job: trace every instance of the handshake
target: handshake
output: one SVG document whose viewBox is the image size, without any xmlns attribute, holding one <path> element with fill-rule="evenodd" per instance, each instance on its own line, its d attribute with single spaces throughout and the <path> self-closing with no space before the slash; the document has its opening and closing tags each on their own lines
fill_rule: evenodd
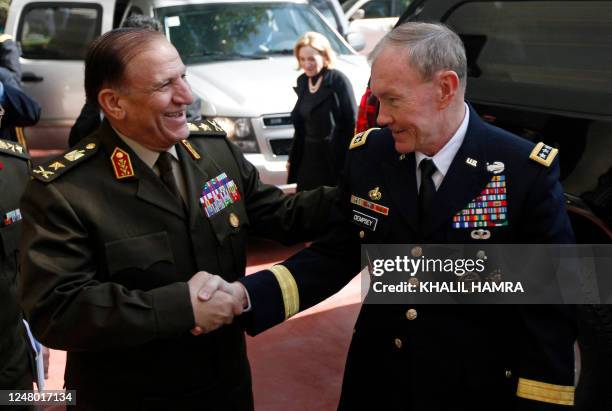
<svg viewBox="0 0 612 411">
<path fill-rule="evenodd" d="M 191 332 L 195 336 L 215 330 L 225 324 L 230 324 L 233 320 L 235 316 L 242 314 L 243 310 L 248 307 L 248 299 L 246 290 L 240 282 L 228 283 L 220 277 L 203 271 L 199 271 L 188 282 L 191 302 L 195 320 L 195 325 Z"/>
</svg>

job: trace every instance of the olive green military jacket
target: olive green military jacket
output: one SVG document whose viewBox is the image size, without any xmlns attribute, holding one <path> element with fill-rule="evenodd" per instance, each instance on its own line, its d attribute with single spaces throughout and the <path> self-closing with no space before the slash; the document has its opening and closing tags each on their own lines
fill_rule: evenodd
<svg viewBox="0 0 612 411">
<path fill-rule="evenodd" d="M 21 214 L 19 206 L 19 202 L 29 178 L 28 156 L 23 147 L 16 143 L 0 139 L 0 305 L 0 389 L 27 389 L 32 387 L 32 376 L 29 359 L 22 314 L 17 298 L 18 269 L 17 264 L 18 246 L 21 229 Z"/>
<path fill-rule="evenodd" d="M 79 389 L 79 401 L 99 401 L 112 389 L 114 396 L 139 402 L 136 408 L 166 402 L 176 409 L 178 399 L 185 402 L 180 409 L 189 409 L 202 401 L 201 396 L 224 398 L 230 405 L 223 409 L 251 409 L 252 405 L 249 371 L 242 330 L 234 323 L 208 335 L 194 337 L 188 332 L 195 324 L 186 281 L 199 271 L 206 270 L 232 282 L 245 273 L 247 235 L 251 233 L 285 242 L 307 240 L 315 235 L 327 213 L 332 196 L 328 189 L 286 197 L 278 188 L 261 183 L 257 172 L 214 122 L 205 122 L 194 128 L 190 138 L 176 145 L 187 189 L 187 211 L 163 184 L 160 178 L 117 136 L 108 123 L 104 122 L 98 132 L 86 138 L 65 155 L 33 170 L 35 178 L 27 188 L 22 205 L 24 215 L 22 303 L 35 335 L 47 346 L 68 351 L 66 386 Z"/>
</svg>

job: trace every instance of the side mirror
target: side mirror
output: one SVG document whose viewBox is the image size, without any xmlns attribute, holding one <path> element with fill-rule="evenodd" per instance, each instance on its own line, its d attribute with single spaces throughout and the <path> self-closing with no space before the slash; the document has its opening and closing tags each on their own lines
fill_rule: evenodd
<svg viewBox="0 0 612 411">
<path fill-rule="evenodd" d="M 351 21 L 363 19 L 365 15 L 365 11 L 362 9 L 357 9 L 352 15 L 349 20 Z"/>
<path fill-rule="evenodd" d="M 354 50 L 358 52 L 364 49 L 366 45 L 365 38 L 362 33 L 358 32 L 350 32 L 346 35 L 346 39 L 349 44 Z"/>
</svg>

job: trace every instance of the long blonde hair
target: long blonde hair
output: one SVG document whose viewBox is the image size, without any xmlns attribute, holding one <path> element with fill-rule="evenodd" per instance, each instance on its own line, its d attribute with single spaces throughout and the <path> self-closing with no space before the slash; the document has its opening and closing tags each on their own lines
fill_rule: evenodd
<svg viewBox="0 0 612 411">
<path fill-rule="evenodd" d="M 298 63 L 298 69 L 299 67 L 299 52 L 301 48 L 308 46 L 320 53 L 323 59 L 324 68 L 332 69 L 336 60 L 336 54 L 332 48 L 327 38 L 323 35 L 317 32 L 308 32 L 299 38 L 294 47 L 294 55 Z"/>
</svg>

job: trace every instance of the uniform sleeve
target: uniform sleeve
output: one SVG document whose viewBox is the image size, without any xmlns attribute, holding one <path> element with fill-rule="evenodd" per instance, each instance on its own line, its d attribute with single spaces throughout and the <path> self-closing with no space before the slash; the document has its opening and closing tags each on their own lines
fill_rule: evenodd
<svg viewBox="0 0 612 411">
<path fill-rule="evenodd" d="M 9 85 L 5 85 L 4 90 L 4 103 L 5 113 L 2 124 L 4 126 L 19 127 L 23 127 L 35 125 L 40 120 L 41 108 L 37 102 L 18 89 Z"/>
<path fill-rule="evenodd" d="M 533 244 L 573 244 L 575 240 L 565 205 L 563 190 L 559 180 L 560 171 L 558 158 L 548 167 L 537 165 L 540 169 L 525 203 L 523 213 L 524 217 L 521 223 L 521 230 L 520 237 Z"/>
<path fill-rule="evenodd" d="M 35 336 L 45 345 L 53 348 L 72 351 L 95 351 L 139 345 L 158 338 L 172 337 L 189 331 L 195 324 L 187 283 L 176 283 L 148 291 L 129 290 L 115 283 L 96 281 L 96 255 L 87 233 L 90 228 L 86 227 L 56 187 L 33 180 L 26 191 L 21 206 L 23 217 L 23 233 L 21 247 L 22 280 L 19 292 L 22 305 Z"/>
<path fill-rule="evenodd" d="M 327 231 L 325 224 L 328 218 L 334 199 L 335 188 L 327 187 L 322 187 L 309 191 L 300 192 L 294 195 L 286 195 L 278 187 L 262 183 L 257 170 L 250 162 L 246 160 L 237 147 L 230 143 L 229 144 L 238 165 L 244 186 L 245 203 L 249 220 L 251 225 L 252 233 L 265 238 L 288 244 L 313 240 Z"/>
<path fill-rule="evenodd" d="M 520 334 L 518 344 L 517 353 L 520 357 L 517 373 L 517 399 L 515 411 L 560 411 L 570 409 L 574 402 L 574 343 L 577 337 L 576 316 L 573 306 L 539 305 L 526 305 L 517 307 L 524 332 Z"/>
<path fill-rule="evenodd" d="M 520 356 L 517 387 L 517 411 L 538 411 L 567 410 L 574 402 L 574 343 L 577 337 L 577 321 L 574 306 L 546 305 L 525 305 L 517 307 L 522 327 L 526 332 L 520 335 L 518 352 Z M 525 203 L 524 217 L 521 222 L 521 238 L 530 243 L 541 244 L 562 244 L 574 242 L 574 237 L 566 210 L 562 188 L 559 182 L 559 164 L 557 159 L 548 167 L 536 166 L 541 168 Z"/>
<path fill-rule="evenodd" d="M 245 285 L 251 299 L 252 310 L 242 323 L 250 335 L 255 335 L 318 303 L 337 292 L 351 280 L 362 268 L 360 256 L 360 244 L 357 236 L 347 217 L 348 210 L 343 206 L 346 195 L 345 184 L 341 183 L 336 194 L 336 200 L 329 219 L 325 227 L 328 233 L 308 247 L 280 264 L 245 277 L 239 280 Z"/>
<path fill-rule="evenodd" d="M 11 39 L 7 39 L 0 42 L 0 80 L 6 85 L 10 85 L 17 88 L 21 88 L 21 82 L 22 72 L 20 62 L 20 58 L 21 52 L 19 46 Z"/>
</svg>

